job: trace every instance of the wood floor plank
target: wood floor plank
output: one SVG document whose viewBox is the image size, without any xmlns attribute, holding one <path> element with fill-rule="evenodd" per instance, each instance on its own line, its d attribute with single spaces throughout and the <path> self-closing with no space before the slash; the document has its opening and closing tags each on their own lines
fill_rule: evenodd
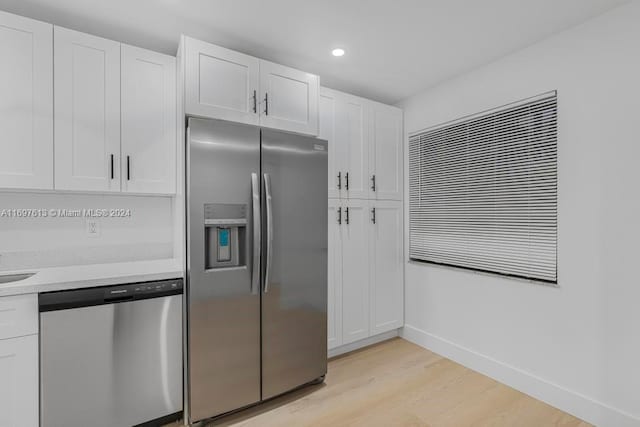
<svg viewBox="0 0 640 427">
<path fill-rule="evenodd" d="M 295 427 L 496 427 L 590 427 L 587 423 L 480 374 L 404 340 L 398 338 L 330 360 L 325 384 L 307 387 L 250 409 L 207 423 L 208 427 L 228 426 Z"/>
</svg>

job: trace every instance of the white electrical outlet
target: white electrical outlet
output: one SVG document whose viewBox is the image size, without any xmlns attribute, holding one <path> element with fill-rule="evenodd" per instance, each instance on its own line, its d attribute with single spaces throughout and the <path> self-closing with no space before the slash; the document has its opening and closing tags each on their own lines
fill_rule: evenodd
<svg viewBox="0 0 640 427">
<path fill-rule="evenodd" d="M 99 237 L 100 235 L 100 225 L 97 219 L 88 219 L 86 222 L 86 232 L 88 237 Z"/>
</svg>

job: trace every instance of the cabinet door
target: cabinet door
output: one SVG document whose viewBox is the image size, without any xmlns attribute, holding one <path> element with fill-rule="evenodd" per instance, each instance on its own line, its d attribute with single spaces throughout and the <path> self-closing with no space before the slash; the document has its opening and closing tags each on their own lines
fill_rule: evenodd
<svg viewBox="0 0 640 427">
<path fill-rule="evenodd" d="M 38 338 L 36 334 L 22 337 L 0 340 L 0 393 L 0 409 L 1 419 L 0 424 L 4 427 L 37 427 L 39 423 L 39 377 Z"/>
<path fill-rule="evenodd" d="M 260 59 L 260 125 L 267 127 L 304 134 L 318 135 L 319 80 L 318 76 L 266 61 Z"/>
<path fill-rule="evenodd" d="M 341 93 L 336 120 L 337 138 L 337 144 L 344 145 L 346 149 L 346 166 L 343 175 L 343 183 L 344 193 L 348 198 L 366 199 L 368 195 L 368 165 L 369 161 L 368 130 L 365 100 Z"/>
<path fill-rule="evenodd" d="M 403 240 L 403 217 L 402 202 L 392 201 L 372 201 L 370 211 L 370 275 L 371 293 L 370 322 L 372 335 L 378 334 L 402 327 L 404 320 Z"/>
<path fill-rule="evenodd" d="M 376 103 L 372 103 L 370 114 L 370 142 L 371 151 L 370 156 L 370 198 L 381 200 L 402 200 L 403 164 L 403 129 L 402 110 L 394 107 Z"/>
<path fill-rule="evenodd" d="M 122 122 L 121 140 L 123 177 L 122 190 L 126 192 L 171 194 L 175 193 L 176 171 L 176 63 L 173 57 L 122 44 L 121 61 L 121 76 L 122 90 L 121 94 Z"/>
<path fill-rule="evenodd" d="M 341 197 L 342 193 L 344 174 L 346 163 L 347 152 L 345 144 L 337 139 L 336 131 L 338 104 L 338 94 L 331 90 L 324 88 L 320 88 L 320 111 L 319 138 L 328 141 L 328 196 L 331 198 L 337 198 Z"/>
<path fill-rule="evenodd" d="M 0 11 L 0 91 L 0 133 L 2 140 L 0 144 L 0 187 L 11 188 L 53 189 L 53 84 L 52 80 L 53 64 L 53 29 L 52 25 L 10 14 Z"/>
<path fill-rule="evenodd" d="M 350 200 L 343 205 L 342 246 L 343 255 L 342 260 L 343 281 L 342 285 L 343 345 L 369 337 L 369 250 L 368 246 L 369 224 L 369 215 L 368 202 L 361 200 Z"/>
<path fill-rule="evenodd" d="M 120 149 L 120 43 L 55 26 L 54 33 L 55 142 L 55 188 L 65 190 L 120 191 L 120 175 L 119 171 Z"/>
<path fill-rule="evenodd" d="M 328 298 L 327 316 L 328 318 L 328 327 L 327 331 L 328 339 L 328 350 L 342 345 L 342 225 L 342 209 L 339 200 L 330 199 L 328 207 Z"/>
<path fill-rule="evenodd" d="M 247 55 L 187 37 L 184 44 L 186 49 L 185 59 L 186 63 L 185 112 L 188 115 L 225 120 L 250 124 L 258 124 L 258 83 L 259 59 Z"/>
</svg>

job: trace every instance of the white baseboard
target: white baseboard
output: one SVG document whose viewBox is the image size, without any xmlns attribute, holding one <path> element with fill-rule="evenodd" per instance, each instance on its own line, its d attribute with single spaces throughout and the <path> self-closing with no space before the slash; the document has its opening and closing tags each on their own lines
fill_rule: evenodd
<svg viewBox="0 0 640 427">
<path fill-rule="evenodd" d="M 328 350 L 328 357 L 330 358 L 346 353 L 365 347 L 390 339 L 399 336 L 399 329 L 394 329 L 394 330 L 380 334 L 361 340 L 348 344 L 331 349 Z"/>
<path fill-rule="evenodd" d="M 400 334 L 405 339 L 427 349 L 492 378 L 513 388 L 597 426 L 606 427 L 640 427 L 640 419 L 630 414 L 602 403 L 579 393 L 567 389 L 515 367 L 504 363 L 409 325 L 405 325 Z"/>
</svg>

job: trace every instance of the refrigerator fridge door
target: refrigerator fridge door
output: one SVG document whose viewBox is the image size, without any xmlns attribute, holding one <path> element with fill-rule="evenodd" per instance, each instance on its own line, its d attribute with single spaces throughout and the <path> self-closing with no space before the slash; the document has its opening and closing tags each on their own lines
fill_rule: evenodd
<svg viewBox="0 0 640 427">
<path fill-rule="evenodd" d="M 187 222 L 188 244 L 187 254 L 188 338 L 188 371 L 189 419 L 193 422 L 212 417 L 260 401 L 260 242 L 260 137 L 258 128 L 219 121 L 189 118 L 188 127 L 187 164 Z"/>
<path fill-rule="evenodd" d="M 263 262 L 264 274 L 262 302 L 262 399 L 271 398 L 325 375 L 327 367 L 327 200 L 327 141 L 262 129 L 262 178 L 264 199 L 263 204 Z"/>
</svg>

